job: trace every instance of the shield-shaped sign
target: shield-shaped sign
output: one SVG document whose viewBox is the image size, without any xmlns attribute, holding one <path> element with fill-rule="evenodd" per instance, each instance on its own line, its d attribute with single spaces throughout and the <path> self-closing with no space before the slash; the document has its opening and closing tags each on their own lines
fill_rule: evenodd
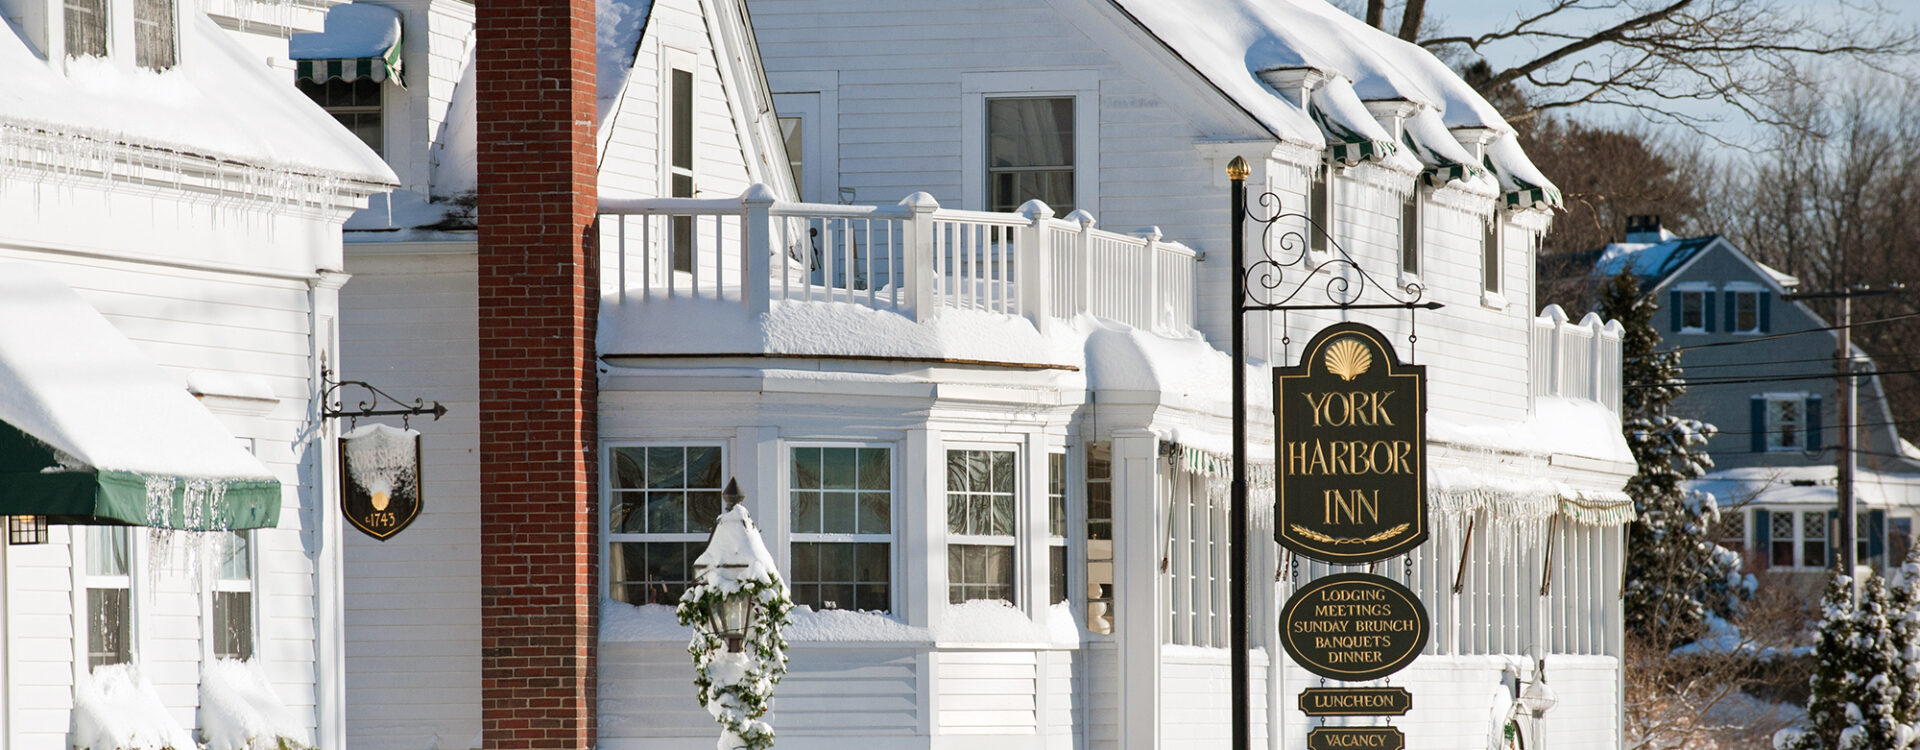
<svg viewBox="0 0 1920 750">
<path fill-rule="evenodd" d="M 1362 564 L 1394 557 L 1419 546 L 1428 536 L 1425 472 L 1425 410 L 1424 367 L 1402 364 L 1385 336 L 1366 324 L 1340 323 L 1319 331 L 1308 344 L 1297 367 L 1276 369 L 1274 398 L 1278 448 L 1276 540 L 1297 554 L 1336 564 Z"/>
<path fill-rule="evenodd" d="M 422 506 L 420 457 L 421 453 L 421 433 L 380 424 L 371 424 L 351 431 L 340 438 L 341 504 L 343 515 L 354 527 L 383 542 L 407 527 L 420 514 Z"/>
</svg>

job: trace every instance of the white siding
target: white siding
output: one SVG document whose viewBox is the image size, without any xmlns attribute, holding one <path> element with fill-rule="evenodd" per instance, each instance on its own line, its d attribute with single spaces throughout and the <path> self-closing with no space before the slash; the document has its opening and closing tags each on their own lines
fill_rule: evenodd
<svg viewBox="0 0 1920 750">
<path fill-rule="evenodd" d="M 447 405 L 449 412 L 443 419 L 413 418 L 412 426 L 424 433 L 424 510 L 407 530 L 383 542 L 348 530 L 345 597 L 347 637 L 347 718 L 349 738 L 354 748 L 464 748 L 480 730 L 478 399 L 476 258 L 469 252 L 414 255 L 384 253 L 386 248 L 359 243 L 350 249 L 348 271 L 355 276 L 341 291 L 343 377 L 369 381 L 402 398 L 422 398 Z"/>
</svg>

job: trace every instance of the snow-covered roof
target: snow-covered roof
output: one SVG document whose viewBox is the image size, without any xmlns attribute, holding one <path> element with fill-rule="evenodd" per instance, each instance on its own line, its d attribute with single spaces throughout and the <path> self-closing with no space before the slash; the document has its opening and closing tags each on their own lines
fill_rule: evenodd
<svg viewBox="0 0 1920 750">
<path fill-rule="evenodd" d="M 78 294 L 37 266 L 0 263 L 0 420 L 90 469 L 133 473 L 141 476 L 275 481 L 274 475 L 235 440 L 178 380 L 167 375 Z"/>
<path fill-rule="evenodd" d="M 653 0 L 596 0 L 597 95 L 599 108 L 599 122 L 606 123 L 613 105 L 623 93 L 632 69 L 637 51 L 649 19 Z"/>
<path fill-rule="evenodd" d="M 7 30 L 0 37 L 0 125 L 228 160 L 252 166 L 386 184 L 398 182 L 391 169 L 358 139 L 287 82 L 285 74 L 268 68 L 260 57 L 242 48 L 202 13 L 188 13 L 179 28 L 180 62 L 162 74 L 103 58 L 74 58 L 52 67 L 27 45 L 9 20 L 0 22 Z"/>
<path fill-rule="evenodd" d="M 295 60 L 342 59 L 381 57 L 401 41 L 401 14 L 392 8 L 364 3 L 350 3 L 332 7 L 327 12 L 323 33 L 294 33 L 289 40 L 289 58 Z"/>
<path fill-rule="evenodd" d="M 1790 505 L 1830 508 L 1836 507 L 1836 467 L 1830 465 L 1750 467 L 1718 471 L 1684 483 L 1687 488 L 1713 493 L 1723 509 L 1739 504 L 1750 503 L 1773 506 Z M 1920 506 L 1920 473 L 1879 472 L 1863 466 L 1855 469 L 1854 493 L 1863 504 L 1875 508 Z"/>
<path fill-rule="evenodd" d="M 1618 274 L 1623 270 L 1629 270 L 1642 280 L 1643 289 L 1650 289 L 1719 239 L 1718 234 L 1700 237 L 1676 239 L 1658 243 L 1615 243 L 1607 245 L 1599 254 L 1590 275 L 1600 277 L 1610 277 Z"/>
<path fill-rule="evenodd" d="M 1370 26 L 1322 0 L 1112 0 L 1281 139 L 1307 145 L 1386 141 L 1386 149 L 1373 149 L 1376 161 L 1404 166 L 1409 160 L 1395 153 L 1398 144 L 1364 108 L 1369 101 L 1405 101 L 1417 106 L 1402 138 L 1425 168 L 1442 171 L 1444 179 L 1467 181 L 1470 192 L 1492 192 L 1481 171 L 1483 162 L 1492 169 L 1511 208 L 1559 206 L 1561 193 L 1529 161 L 1501 115 L 1467 83 L 1427 50 Z M 1329 78 L 1309 99 L 1310 112 L 1270 85 L 1262 73 L 1313 70 Z M 1453 129 L 1489 132 L 1496 135 L 1483 160 L 1460 143 Z"/>
</svg>

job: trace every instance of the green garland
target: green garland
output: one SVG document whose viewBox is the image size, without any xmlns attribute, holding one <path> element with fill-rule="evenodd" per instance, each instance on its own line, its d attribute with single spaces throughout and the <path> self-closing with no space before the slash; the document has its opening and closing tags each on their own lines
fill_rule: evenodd
<svg viewBox="0 0 1920 750">
<path fill-rule="evenodd" d="M 742 741 L 748 750 L 766 750 L 773 745 L 774 728 L 760 718 L 769 711 L 773 688 L 786 672 L 788 645 L 781 633 L 791 622 L 792 601 L 785 585 L 771 570 L 762 576 L 738 580 L 739 592 L 730 594 L 709 583 L 699 582 L 685 591 L 675 611 L 680 623 L 694 628 L 694 635 L 688 649 L 694 661 L 697 698 L 724 728 Z M 711 628 L 711 616 L 729 596 L 749 596 L 758 609 L 748 628 L 741 655 L 748 664 L 737 675 L 715 674 L 716 661 L 727 655 L 725 639 Z"/>
</svg>

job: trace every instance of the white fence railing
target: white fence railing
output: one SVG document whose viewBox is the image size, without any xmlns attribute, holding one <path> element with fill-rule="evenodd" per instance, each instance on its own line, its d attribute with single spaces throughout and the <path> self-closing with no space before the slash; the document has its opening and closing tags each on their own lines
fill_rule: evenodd
<svg viewBox="0 0 1920 750">
<path fill-rule="evenodd" d="M 942 209 L 931 196 L 918 192 L 894 206 L 852 206 L 780 202 L 758 185 L 738 199 L 609 199 L 601 201 L 601 241 L 620 303 L 673 298 L 711 298 L 738 302 L 749 315 L 766 312 L 773 301 L 835 301 L 898 312 L 920 321 L 946 309 L 971 309 L 1026 317 L 1044 332 L 1054 319 L 1089 313 L 1144 329 L 1184 333 L 1193 327 L 1197 254 L 1179 243 L 1161 241 L 1157 228 L 1130 235 L 1095 229 L 1093 217 L 1079 210 L 1060 220 L 1042 202 L 1031 201 L 1014 214 Z"/>
<path fill-rule="evenodd" d="M 1622 328 L 1617 321 L 1602 322 L 1597 314 L 1589 313 L 1577 323 L 1570 323 L 1565 312 L 1557 305 L 1549 305 L 1533 320 L 1530 345 L 1531 358 L 1530 373 L 1531 394 L 1536 397 L 1549 396 L 1596 401 L 1618 414 L 1621 408 L 1622 376 Z"/>
</svg>

